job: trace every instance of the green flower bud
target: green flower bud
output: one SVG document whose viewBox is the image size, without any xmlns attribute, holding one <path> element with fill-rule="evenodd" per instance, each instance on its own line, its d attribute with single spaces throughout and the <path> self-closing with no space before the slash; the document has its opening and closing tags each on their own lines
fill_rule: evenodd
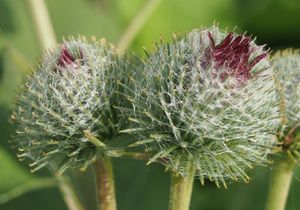
<svg viewBox="0 0 300 210">
<path fill-rule="evenodd" d="M 267 157 L 276 143 L 274 136 L 279 122 L 277 102 L 272 70 L 266 57 L 267 53 L 262 46 L 257 46 L 251 38 L 244 35 L 223 32 L 214 26 L 207 29 L 195 30 L 179 41 L 175 38 L 172 43 L 157 44 L 154 52 L 147 57 L 142 63 L 141 68 L 134 73 L 131 91 L 128 91 L 128 100 L 132 102 L 132 109 L 120 108 L 130 116 L 130 120 L 134 123 L 132 127 L 121 132 L 136 134 L 138 141 L 131 146 L 144 145 L 151 156 L 149 163 L 156 162 L 164 164 L 167 169 L 186 176 L 191 166 L 197 170 L 195 174 L 203 184 L 206 177 L 218 185 L 222 184 L 226 187 L 227 180 L 243 180 L 247 182 L 249 178 L 245 171 L 254 166 L 268 163 Z"/>
<path fill-rule="evenodd" d="M 283 132 L 280 133 L 279 139 L 282 144 L 284 149 L 290 157 L 296 161 L 300 160 L 300 126 L 299 122 L 300 118 L 300 55 L 299 51 L 289 50 L 285 50 L 277 53 L 273 56 L 272 61 L 273 66 L 276 77 L 276 85 L 278 94 L 280 97 L 280 107 L 282 130 Z"/>
<path fill-rule="evenodd" d="M 84 170 L 87 165 L 98 157 L 107 155 L 110 149 L 110 140 L 114 138 L 117 134 L 119 129 L 122 124 L 122 120 L 114 108 L 113 105 L 121 102 L 116 95 L 118 88 L 117 82 L 120 77 L 122 63 L 119 61 L 113 46 L 106 44 L 105 40 L 97 41 L 87 42 L 85 38 L 80 38 L 76 40 L 71 39 L 58 46 L 56 49 L 50 51 L 45 54 L 42 63 L 38 66 L 36 71 L 30 75 L 17 100 L 17 108 L 12 116 L 13 121 L 17 124 L 17 134 L 14 143 L 18 148 L 19 152 L 18 157 L 21 159 L 28 158 L 34 161 L 30 164 L 33 168 L 33 172 L 47 165 L 59 174 L 69 167 L 79 167 Z"/>
</svg>

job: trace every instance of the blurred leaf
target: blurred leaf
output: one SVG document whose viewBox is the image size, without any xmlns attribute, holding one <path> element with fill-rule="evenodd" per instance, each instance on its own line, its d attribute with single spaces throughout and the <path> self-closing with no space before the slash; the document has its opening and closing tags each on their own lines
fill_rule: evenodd
<svg viewBox="0 0 300 210">
<path fill-rule="evenodd" d="M 300 47 L 300 24 L 299 20 L 300 16 L 300 1 L 294 0 L 235 0 L 237 3 L 237 14 L 240 18 L 238 19 L 239 23 L 242 27 L 246 28 L 248 32 L 252 33 L 257 36 L 259 41 L 263 44 L 267 43 L 269 47 L 275 48 Z"/>
<path fill-rule="evenodd" d="M 7 46 L 6 51 L 9 57 L 14 63 L 18 68 L 19 69 L 16 69 L 21 71 L 20 74 L 27 73 L 29 73 L 30 68 L 32 65 L 26 57 L 26 56 L 22 54 L 19 50 L 11 46 Z"/>
<path fill-rule="evenodd" d="M 131 45 L 134 40 L 135 40 L 141 29 L 151 16 L 152 14 L 161 2 L 161 0 L 147 0 L 139 10 L 129 24 L 127 28 L 123 33 L 119 39 L 117 46 L 119 49 L 119 54 L 122 55 Z"/>
<path fill-rule="evenodd" d="M 4 64 L 3 66 L 4 62 L 3 56 L 4 54 L 4 40 L 3 35 L 1 29 L 0 30 L 0 84 L 1 82 L 4 69 Z"/>
<path fill-rule="evenodd" d="M 5 1 L 1 0 L 3 1 L 0 1 L 0 28 L 6 32 L 14 32 L 15 30 L 14 17 L 12 12 L 11 11 L 10 4 L 9 4 Z"/>
<path fill-rule="evenodd" d="M 152 164 L 146 167 L 146 162 L 137 160 L 121 159 L 122 158 L 113 160 L 114 165 L 114 169 L 116 181 L 118 208 L 121 210 L 163 210 L 168 209 L 169 186 L 170 182 L 169 177 L 170 173 L 164 173 L 164 167 L 159 164 Z"/>
<path fill-rule="evenodd" d="M 31 191 L 44 189 L 46 188 L 53 187 L 57 186 L 57 183 L 55 179 L 53 178 L 38 178 L 40 179 L 36 179 L 18 186 L 2 194 L 0 194 L 0 205 L 4 204 L 22 195 Z"/>
<path fill-rule="evenodd" d="M 87 1 L 79 0 L 66 0 L 62 1 L 47 1 L 47 3 L 51 19 L 59 42 L 61 43 L 62 37 L 75 36 L 79 34 L 85 35 L 89 38 L 91 36 L 96 36 L 97 39 L 104 38 L 111 42 L 115 41 L 119 33 L 119 28 L 115 18 L 115 11 L 111 11 L 108 9 L 100 9 Z"/>
<path fill-rule="evenodd" d="M 55 179 L 49 178 L 39 178 L 29 173 L 20 167 L 19 163 L 13 160 L 6 152 L 3 148 L 0 148 L 0 166 L 1 170 L 0 177 L 0 204 L 10 201 L 10 200 L 19 196 L 29 191 L 43 188 L 47 187 L 51 187 L 55 186 Z"/>
<path fill-rule="evenodd" d="M 30 59 L 30 61 L 34 60 L 38 56 L 40 52 L 39 46 L 37 41 L 37 37 L 34 32 L 34 26 L 32 23 L 30 14 L 28 14 L 28 9 L 25 1 L 21 1 L 1 0 L 2 4 L 6 4 L 9 9 L 9 15 L 13 15 L 14 23 L 14 29 L 15 27 L 14 33 L 8 33 L 3 28 L 3 35 L 5 39 L 5 46 L 12 46 L 17 49 L 23 54 Z M 5 21 L 10 16 L 5 16 L 3 20 Z"/>
<path fill-rule="evenodd" d="M 85 0 L 87 1 L 98 6 L 102 9 L 107 9 L 108 5 L 109 6 L 111 2 L 110 0 Z"/>
<path fill-rule="evenodd" d="M 7 107 L 11 106 L 13 100 L 16 94 L 16 90 L 20 82 L 25 75 L 24 70 L 28 64 L 25 64 L 24 67 L 20 68 L 21 60 L 26 60 L 19 57 L 28 58 L 30 63 L 36 57 L 38 52 L 36 38 L 33 34 L 33 27 L 31 23 L 28 15 L 26 11 L 26 7 L 24 1 L 20 1 L 0 0 L 9 7 L 11 11 L 10 13 L 13 14 L 15 26 L 16 30 L 12 33 L 7 33 L 4 29 L 1 38 L 4 47 L 1 66 L 0 68 L 1 72 L 0 89 L 0 105 Z M 17 56 L 22 54 L 24 56 Z M 14 49 L 18 49 L 17 51 Z"/>
<path fill-rule="evenodd" d="M 0 166 L 1 170 L 0 177 L 0 193 L 3 193 L 26 182 L 32 181 L 35 177 L 20 167 L 19 163 L 12 159 L 3 148 L 0 147 Z"/>
<path fill-rule="evenodd" d="M 16 91 L 20 83 L 26 74 L 25 73 L 25 68 L 29 68 L 23 58 L 19 53 L 11 48 L 10 50 L 8 47 L 5 51 L 3 58 L 3 62 L 4 68 L 2 74 L 2 79 L 0 85 L 0 105 L 3 106 L 8 107 L 12 107 L 12 102 L 16 95 Z"/>
</svg>

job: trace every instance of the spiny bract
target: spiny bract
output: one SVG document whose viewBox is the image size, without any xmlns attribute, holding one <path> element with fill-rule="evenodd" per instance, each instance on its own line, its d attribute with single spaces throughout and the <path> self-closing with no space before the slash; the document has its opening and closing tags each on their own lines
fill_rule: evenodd
<svg viewBox="0 0 300 210">
<path fill-rule="evenodd" d="M 272 59 L 272 63 L 274 70 L 275 74 L 277 91 L 280 98 L 280 105 L 281 119 L 282 127 L 283 131 L 279 137 L 283 145 L 283 149 L 288 152 L 286 153 L 295 160 L 300 160 L 300 135 L 299 137 L 300 126 L 299 121 L 300 123 L 300 55 L 299 51 L 290 49 L 288 50 L 280 51 L 275 54 Z"/>
<path fill-rule="evenodd" d="M 34 161 L 30 165 L 33 167 L 32 172 L 48 165 L 60 175 L 67 167 L 79 167 L 83 169 L 92 161 L 102 155 L 106 155 L 109 148 L 110 141 L 116 134 L 121 122 L 113 108 L 113 104 L 121 102 L 115 94 L 118 88 L 117 82 L 120 78 L 120 74 L 122 65 L 117 56 L 114 47 L 106 43 L 105 40 L 88 42 L 82 37 L 76 40 L 71 39 L 58 46 L 57 48 L 46 53 L 41 64 L 40 64 L 35 72 L 30 75 L 17 100 L 17 110 L 12 114 L 12 119 L 17 125 L 17 130 L 16 139 L 14 143 L 18 148 L 19 152 L 18 157 L 21 159 L 28 158 Z"/>
<path fill-rule="evenodd" d="M 208 178 L 220 186 L 220 182 L 226 187 L 226 180 L 249 180 L 245 170 L 256 165 L 265 165 L 267 161 L 267 155 L 276 143 L 274 136 L 278 123 L 278 111 L 272 71 L 266 57 L 267 53 L 262 46 L 257 46 L 251 38 L 244 35 L 223 32 L 214 26 L 206 29 L 192 31 L 184 39 L 165 44 L 157 44 L 153 54 L 148 54 L 140 69 L 136 71 L 132 77 L 132 87 L 128 87 L 127 99 L 132 102 L 132 110 L 122 109 L 130 116 L 129 120 L 135 123 L 132 127 L 122 131 L 136 135 L 138 141 L 131 146 L 144 145 L 151 156 L 149 163 L 154 162 L 159 162 L 165 165 L 167 170 L 171 170 L 185 176 L 192 166 L 196 169 L 196 175 L 204 184 L 204 179 Z"/>
</svg>

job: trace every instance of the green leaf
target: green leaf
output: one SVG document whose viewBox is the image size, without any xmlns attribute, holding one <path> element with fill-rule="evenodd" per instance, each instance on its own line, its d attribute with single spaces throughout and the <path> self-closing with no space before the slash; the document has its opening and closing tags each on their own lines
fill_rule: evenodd
<svg viewBox="0 0 300 210">
<path fill-rule="evenodd" d="M 52 187 L 56 185 L 55 178 L 40 178 L 31 174 L 24 169 L 20 167 L 17 161 L 13 160 L 9 155 L 4 149 L 0 147 L 0 166 L 1 170 L 0 177 L 0 205 L 11 200 L 12 199 L 32 190 L 35 190 L 48 187 Z"/>
<path fill-rule="evenodd" d="M 13 160 L 13 158 L 9 156 L 9 155 L 4 149 L 0 147 L 0 166 L 1 170 L 0 177 L 0 193 L 1 193 L 5 192 L 26 182 L 32 181 L 35 177 L 24 169 L 22 169 L 17 161 Z"/>
</svg>

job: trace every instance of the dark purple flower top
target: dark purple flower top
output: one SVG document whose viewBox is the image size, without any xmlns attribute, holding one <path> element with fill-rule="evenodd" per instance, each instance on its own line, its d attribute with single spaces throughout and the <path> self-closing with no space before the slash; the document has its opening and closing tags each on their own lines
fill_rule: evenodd
<svg viewBox="0 0 300 210">
<path fill-rule="evenodd" d="M 75 64 L 77 60 L 81 60 L 83 57 L 82 52 L 83 51 L 79 50 L 79 55 L 77 59 L 67 47 L 63 45 L 60 52 L 60 55 L 57 62 L 58 66 L 63 67 L 65 67 L 69 65 Z"/>
<path fill-rule="evenodd" d="M 267 56 L 268 52 L 263 53 L 250 60 L 250 56 L 254 51 L 258 49 L 251 45 L 252 39 L 249 37 L 242 35 L 234 36 L 233 32 L 230 32 L 226 37 L 220 44 L 216 45 L 212 34 L 208 32 L 208 36 L 210 40 L 210 46 L 206 49 L 203 60 L 201 62 L 201 66 L 204 68 L 208 66 L 212 61 L 214 66 L 217 70 L 221 69 L 225 71 L 220 74 L 220 78 L 223 80 L 230 76 L 235 77 L 242 82 L 248 80 L 251 76 L 251 69 L 260 61 Z"/>
</svg>

